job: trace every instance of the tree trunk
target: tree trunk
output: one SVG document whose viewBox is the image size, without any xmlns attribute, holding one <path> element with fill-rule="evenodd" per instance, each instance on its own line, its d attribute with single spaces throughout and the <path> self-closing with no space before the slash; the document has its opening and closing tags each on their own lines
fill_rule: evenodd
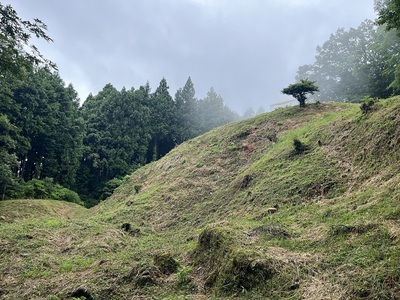
<svg viewBox="0 0 400 300">
<path fill-rule="evenodd" d="M 3 192 L 2 196 L 2 200 L 4 200 L 5 199 L 5 195 L 7 187 L 7 184 L 4 184 Z"/>
</svg>

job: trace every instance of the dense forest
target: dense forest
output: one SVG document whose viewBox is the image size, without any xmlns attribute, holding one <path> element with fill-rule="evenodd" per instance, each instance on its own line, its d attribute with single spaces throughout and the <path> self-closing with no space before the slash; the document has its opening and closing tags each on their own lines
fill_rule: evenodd
<svg viewBox="0 0 400 300">
<path fill-rule="evenodd" d="M 30 21 L 22 20 L 11 6 L 0 5 L 0 99 L 0 184 L 2 198 L 49 198 L 66 200 L 91 206 L 110 195 L 115 188 L 122 183 L 131 172 L 143 165 L 160 158 L 180 143 L 206 132 L 213 128 L 239 119 L 238 115 L 229 108 L 219 94 L 211 87 L 204 100 L 196 98 L 194 85 L 190 77 L 182 88 L 178 89 L 172 98 L 166 78 L 162 78 L 158 87 L 153 91 L 147 82 L 137 88 L 117 90 L 112 84 L 108 84 L 96 95 L 90 94 L 82 105 L 73 85 L 66 85 L 60 76 L 54 63 L 44 58 L 36 47 L 30 44 L 31 36 L 50 41 L 45 24 L 37 19 Z M 398 18 L 390 19 L 394 14 L 399 15 L 397 1 L 376 1 L 375 5 L 380 17 L 376 22 L 367 20 L 354 30 L 339 29 L 321 46 L 317 47 L 315 64 L 301 66 L 298 71 L 298 80 L 305 78 L 316 81 L 320 92 L 314 95 L 314 100 L 357 102 L 364 98 L 386 97 L 400 93 L 400 64 L 399 48 L 400 42 Z M 253 116 L 255 112 L 250 108 L 243 117 Z M 260 107 L 258 113 L 264 110 Z"/>
<path fill-rule="evenodd" d="M 96 95 L 89 95 L 81 107 L 76 92 L 71 85 L 66 86 L 57 73 L 47 68 L 32 68 L 23 80 L 10 80 L 3 84 L 1 92 L 7 101 L 1 102 L 2 151 L 8 155 L 3 156 L 6 174 L 2 175 L 3 197 L 54 197 L 53 185 L 56 184 L 77 192 L 86 201 L 105 198 L 121 181 L 123 177 L 142 165 L 158 159 L 168 152 L 179 143 L 203 133 L 215 127 L 235 120 L 239 117 L 225 105 L 223 99 L 211 88 L 206 97 L 200 100 L 195 99 L 195 89 L 190 77 L 183 88 L 178 90 L 174 100 L 169 94 L 167 81 L 163 78 L 156 90 L 152 93 L 148 83 L 136 89 L 132 88 L 128 90 L 123 88 L 120 92 L 109 83 Z M 71 197 L 71 191 L 67 194 Z"/>
<path fill-rule="evenodd" d="M 226 123 L 236 120 L 240 117 L 226 106 L 223 99 L 212 87 L 204 99 L 197 99 L 193 82 L 189 77 L 184 87 L 177 90 L 174 98 L 170 95 L 167 80 L 163 77 L 153 93 L 148 83 L 136 88 L 118 90 L 109 83 L 96 95 L 89 95 L 82 105 L 72 85 L 66 86 L 53 63 L 43 58 L 35 47 L 29 52 L 25 50 L 31 35 L 52 41 L 46 34 L 46 27 L 39 19 L 32 22 L 21 20 L 11 6 L 0 5 L 1 13 L 1 31 L 2 49 L 1 53 L 0 120 L 1 135 L 0 140 L 0 181 L 2 189 L 2 198 L 55 198 L 81 203 L 80 197 L 89 206 L 109 195 L 115 187 L 122 183 L 124 177 L 140 166 L 160 158 L 180 143 Z"/>
</svg>

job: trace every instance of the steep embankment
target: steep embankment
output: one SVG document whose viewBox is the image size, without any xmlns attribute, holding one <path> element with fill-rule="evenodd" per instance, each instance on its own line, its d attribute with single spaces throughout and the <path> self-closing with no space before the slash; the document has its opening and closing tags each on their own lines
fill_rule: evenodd
<svg viewBox="0 0 400 300">
<path fill-rule="evenodd" d="M 277 298 L 304 299 L 387 299 L 400 297 L 399 245 L 400 193 L 400 98 L 395 98 L 375 103 L 370 112 L 363 114 L 357 105 L 335 104 L 315 104 L 303 109 L 292 107 L 278 110 L 252 119 L 218 128 L 202 136 L 182 144 L 162 159 L 140 169 L 107 200 L 91 210 L 40 222 L 34 217 L 10 221 L 3 217 L 0 224 L 1 262 L 0 298 L 11 299 L 17 294 L 23 299 L 40 299 L 52 295 L 50 299 L 84 296 L 100 299 L 200 299 L 237 296 L 254 299 Z M 3 203 L 2 210 L 9 205 Z"/>
</svg>

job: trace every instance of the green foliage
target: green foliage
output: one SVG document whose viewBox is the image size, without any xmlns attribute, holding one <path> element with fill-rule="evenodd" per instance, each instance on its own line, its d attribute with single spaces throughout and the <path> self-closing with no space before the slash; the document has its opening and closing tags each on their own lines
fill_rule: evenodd
<svg viewBox="0 0 400 300">
<path fill-rule="evenodd" d="M 90 95 L 80 109 L 77 94 L 72 85 L 66 86 L 58 74 L 51 71 L 56 65 L 45 59 L 30 41 L 34 37 L 52 41 L 46 33 L 47 26 L 40 20 L 28 21 L 22 20 L 11 6 L 0 5 L 0 38 L 1 42 L 0 61 L 1 84 L 0 89 L 0 133 L 0 182 L 2 198 L 20 196 L 48 197 L 41 180 L 51 178 L 56 183 L 79 192 L 84 200 L 92 204 L 111 195 L 114 189 L 121 183 L 119 179 L 147 163 L 159 159 L 180 143 L 233 119 L 234 115 L 223 103 L 222 98 L 211 89 L 206 99 L 200 103 L 195 97 L 195 89 L 190 77 L 183 88 L 178 90 L 175 100 L 170 96 L 165 78 L 161 80 L 159 86 L 153 94 L 148 83 L 136 89 L 118 91 L 111 84 L 107 84 L 96 96 Z M 66 190 L 59 189 L 52 197 L 78 201 L 76 195 Z M 25 185 L 23 181 L 32 183 Z"/>
<path fill-rule="evenodd" d="M 360 106 L 361 112 L 365 115 L 369 113 L 374 110 L 375 104 L 379 101 L 376 99 L 374 99 L 370 97 L 365 97 L 362 101 Z"/>
<path fill-rule="evenodd" d="M 34 66 L 39 66 L 41 63 L 55 68 L 55 64 L 44 58 L 36 47 L 30 43 L 32 37 L 42 39 L 50 43 L 53 40 L 46 34 L 47 28 L 45 23 L 38 19 L 31 21 L 21 19 L 11 5 L 4 5 L 0 3 L 0 54 L 0 74 L 5 75 L 10 75 L 18 77 L 22 77 L 26 70 L 30 69 Z"/>
<path fill-rule="evenodd" d="M 322 46 L 317 47 L 316 61 L 312 64 L 299 67 L 296 78 L 309 78 L 315 81 L 321 90 L 315 96 L 324 101 L 357 102 L 366 96 L 386 98 L 399 91 L 398 77 L 398 67 L 399 63 L 398 46 L 400 42 L 400 36 L 394 31 L 387 32 L 383 26 L 377 26 L 372 20 L 366 20 L 357 28 L 350 28 L 348 31 L 343 28 L 338 29 Z"/>
<path fill-rule="evenodd" d="M 78 173 L 78 191 L 86 199 L 92 203 L 111 195 L 113 190 L 119 185 L 118 179 L 130 173 L 140 167 L 165 155 L 179 143 L 183 142 L 215 127 L 234 120 L 235 116 L 223 102 L 222 98 L 211 88 L 206 98 L 200 101 L 195 98 L 195 90 L 190 76 L 184 87 L 178 90 L 174 101 L 168 91 L 169 87 L 165 78 L 162 79 L 155 92 L 151 93 L 149 84 L 136 89 L 118 91 L 110 84 L 106 85 L 97 95 L 88 97 L 81 108 L 81 112 L 85 122 L 86 132 L 83 140 L 84 146 L 84 152 Z"/>
<path fill-rule="evenodd" d="M 129 179 L 129 176 L 127 175 L 122 178 L 115 178 L 110 180 L 106 182 L 102 190 L 102 193 L 100 197 L 100 200 L 104 200 L 112 195 L 116 188 L 118 188 L 118 187 Z"/>
<path fill-rule="evenodd" d="M 197 116 L 196 118 L 197 122 L 193 124 L 197 130 L 197 135 L 199 135 L 209 131 L 214 128 L 231 122 L 237 120 L 238 116 L 226 106 L 223 99 L 220 95 L 215 92 L 214 88 L 210 88 L 205 98 L 198 101 L 197 106 Z"/>
<path fill-rule="evenodd" d="M 378 18 L 377 23 L 381 25 L 386 25 L 387 30 L 395 29 L 399 31 L 400 31 L 400 4 L 398 0 L 375 0 L 375 9 L 378 13 Z"/>
<path fill-rule="evenodd" d="M 80 199 L 79 195 L 75 192 L 58 184 L 56 184 L 52 178 L 46 178 L 42 180 L 36 179 L 29 180 L 31 181 L 21 183 L 11 191 L 11 198 L 29 199 L 27 198 L 36 199 L 49 199 L 65 201 L 83 205 L 83 203 Z"/>
<path fill-rule="evenodd" d="M 241 117 L 241 119 L 245 120 L 246 119 L 254 117 L 256 114 L 253 108 L 251 107 L 247 108 L 246 110 Z"/>
<path fill-rule="evenodd" d="M 56 184 L 54 188 L 54 190 L 51 194 L 51 199 L 60 200 L 61 200 L 78 204 L 82 205 L 84 204 L 80 199 L 79 195 L 76 192 L 61 186 L 62 185 Z"/>
<path fill-rule="evenodd" d="M 151 138 L 151 111 L 148 106 L 150 94 L 148 86 L 141 87 L 137 90 L 126 90 L 118 91 L 109 83 L 95 96 L 90 95 L 81 108 L 82 115 L 84 119 L 86 130 L 84 140 L 84 151 L 78 174 L 80 180 L 78 188 L 79 192 L 91 198 L 99 199 L 105 184 L 111 179 L 124 176 L 147 162 L 148 145 Z"/>
<path fill-rule="evenodd" d="M 193 268 L 190 266 L 186 267 L 186 266 L 179 268 L 177 273 L 174 276 L 175 279 L 178 286 L 179 287 L 183 287 L 191 284 L 191 279 L 192 281 L 191 274 L 193 272 Z"/>
<path fill-rule="evenodd" d="M 36 178 L 42 179 L 48 177 L 53 178 L 56 182 L 69 187 L 74 187 L 77 171 L 82 151 L 82 139 L 83 123 L 78 111 L 78 101 L 77 94 L 71 86 L 65 87 L 64 83 L 58 75 L 52 73 L 45 69 L 40 69 L 15 89 L 14 94 L 15 105 L 20 108 L 19 114 L 9 116 L 13 122 L 22 130 L 21 134 L 28 139 L 30 146 L 26 151 L 21 151 L 18 156 L 20 166 L 18 173 L 27 181 Z"/>
<path fill-rule="evenodd" d="M 178 109 L 169 93 L 166 79 L 164 77 L 154 93 L 150 95 L 149 104 L 151 119 L 148 125 L 150 130 L 151 138 L 148 146 L 147 157 L 147 162 L 156 160 L 160 158 L 170 151 L 176 144 L 178 137 L 179 126 L 178 121 Z"/>
<path fill-rule="evenodd" d="M 311 81 L 307 79 L 301 79 L 300 82 L 292 84 L 282 90 L 282 93 L 293 96 L 295 98 L 299 101 L 300 105 L 300 107 L 305 107 L 305 102 L 307 98 L 306 95 L 309 94 L 313 94 L 319 90 L 317 86 L 315 85 L 315 81 Z"/>
<path fill-rule="evenodd" d="M 0 114 L 0 172 L 0 180 L 1 198 L 4 200 L 7 187 L 16 183 L 16 179 L 12 171 L 17 165 L 17 157 L 13 151 L 16 147 L 16 142 L 14 137 L 17 133 L 17 128 L 10 123 L 6 115 Z"/>
<path fill-rule="evenodd" d="M 295 154 L 299 155 L 300 154 L 301 154 L 306 151 L 308 147 L 302 143 L 299 139 L 294 139 L 293 142 L 294 150 Z"/>
<path fill-rule="evenodd" d="M 183 142 L 196 136 L 197 134 L 195 125 L 198 121 L 197 119 L 196 108 L 198 100 L 195 96 L 195 88 L 190 76 L 189 76 L 183 88 L 178 89 L 175 95 L 175 101 L 177 109 L 178 115 L 178 122 L 179 126 L 178 128 L 177 143 L 179 144 Z"/>
<path fill-rule="evenodd" d="M 321 298 L 362 299 L 390 299 L 399 296 L 399 260 L 400 250 L 398 221 L 399 217 L 398 200 L 400 195 L 399 158 L 399 97 L 379 101 L 379 109 L 362 116 L 359 105 L 338 103 L 309 104 L 306 108 L 290 107 L 216 129 L 177 147 L 160 160 L 140 168 L 105 201 L 89 210 L 67 202 L 39 200 L 0 201 L 0 242 L 3 255 L 0 264 L 1 274 L 13 274 L 13 280 L 2 286 L 2 296 L 11 298 L 18 293 L 20 299 L 29 299 L 52 295 L 62 298 L 78 297 L 77 288 L 82 286 L 83 273 L 92 298 L 123 299 L 136 296 L 151 299 L 188 299 L 192 298 L 219 299 L 284 299 Z M 292 156 L 295 138 L 309 149 L 299 156 Z M 140 234 L 121 230 L 121 225 L 130 222 L 132 228 L 140 230 Z M 239 186 L 248 173 L 253 177 L 245 190 Z M 246 155 L 248 144 L 254 144 L 252 155 Z M 267 137 L 276 133 L 275 143 Z M 230 145 L 237 145 L 236 150 L 228 150 Z M 23 285 L 29 280 L 30 286 Z"/>
</svg>

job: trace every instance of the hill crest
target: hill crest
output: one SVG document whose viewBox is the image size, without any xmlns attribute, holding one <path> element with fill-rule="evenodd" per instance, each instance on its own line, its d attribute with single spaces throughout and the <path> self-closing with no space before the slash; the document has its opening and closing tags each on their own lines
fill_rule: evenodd
<svg viewBox="0 0 400 300">
<path fill-rule="evenodd" d="M 303 109 L 297 107 L 283 108 L 251 119 L 217 128 L 206 134 L 180 145 L 163 158 L 139 169 L 108 199 L 80 216 L 53 225 L 39 224 L 33 218 L 17 221 L 13 225 L 16 232 L 27 230 L 34 240 L 18 240 L 10 224 L 2 223 L 1 241 L 5 244 L 6 259 L 1 265 L 8 286 L 1 285 L 4 297 L 9 297 L 27 280 L 58 299 L 68 299 L 83 285 L 94 299 L 140 299 L 152 297 L 156 299 L 193 299 L 242 297 L 256 299 L 276 298 L 309 299 L 358 299 L 395 298 L 400 295 L 397 263 L 400 256 L 400 246 L 398 242 L 400 210 L 397 206 L 400 196 L 399 160 L 400 156 L 400 103 L 398 97 L 376 102 L 366 114 L 356 104 L 312 104 Z M 6 263 L 26 252 L 30 253 L 31 273 L 22 271 L 28 263 L 20 260 L 12 273 Z M 40 299 L 39 288 L 30 291 L 33 298 L 25 294 L 22 299 Z M 68 242 L 50 243 L 50 237 L 69 237 Z M 50 276 L 60 281 L 42 282 Z M 35 253 L 44 253 L 38 259 L 32 259 Z"/>
</svg>

